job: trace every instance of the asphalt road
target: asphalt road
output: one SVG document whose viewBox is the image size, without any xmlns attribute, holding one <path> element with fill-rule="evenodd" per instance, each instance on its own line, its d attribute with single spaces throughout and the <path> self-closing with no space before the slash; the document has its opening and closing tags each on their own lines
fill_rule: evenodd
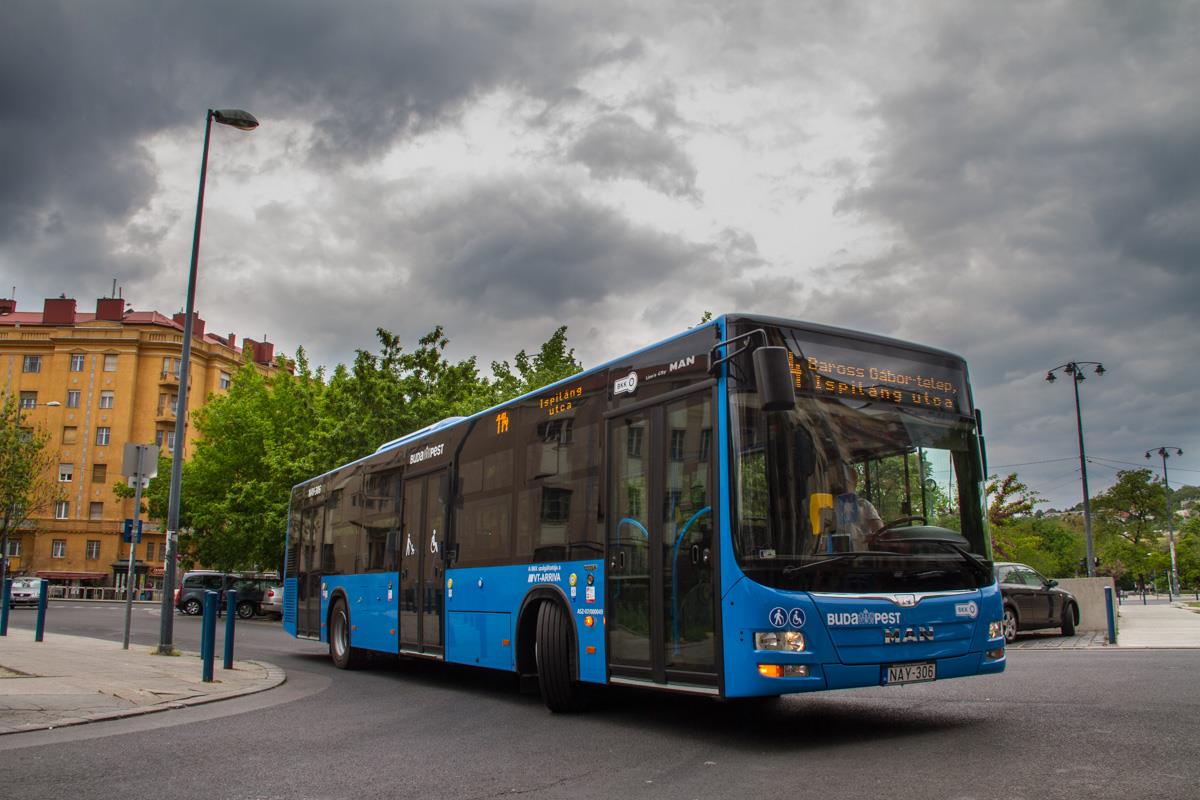
<svg viewBox="0 0 1200 800">
<path fill-rule="evenodd" d="M 431 664 L 382 662 L 360 672 L 334 670 L 321 645 L 292 640 L 271 621 L 238 622 L 238 657 L 270 660 L 288 671 L 288 683 L 264 694 L 202 707 L 54 731 L 0 737 L 0 798 L 139 798 L 297 800 L 312 798 L 642 798 L 1004 798 L 1123 798 L 1195 798 L 1200 795 L 1199 651 L 1014 651 L 1004 675 L 905 687 L 856 690 L 787 698 L 775 703 L 726 703 L 629 691 L 606 692 L 597 708 L 581 716 L 552 716 L 535 696 L 518 694 L 511 675 Z M 52 604 L 47 630 L 120 640 L 124 624 L 121 605 Z M 158 640 L 157 608 L 135 607 L 132 640 L 153 646 Z M 198 620 L 176 616 L 176 646 L 198 649 Z M 13 625 L 29 627 L 33 614 L 14 611 Z"/>
</svg>

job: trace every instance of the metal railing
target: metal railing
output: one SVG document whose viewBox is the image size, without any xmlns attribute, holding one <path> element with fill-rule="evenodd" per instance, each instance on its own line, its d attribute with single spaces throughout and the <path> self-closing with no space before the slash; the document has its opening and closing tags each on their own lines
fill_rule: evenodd
<svg viewBox="0 0 1200 800">
<path fill-rule="evenodd" d="M 125 588 L 111 587 L 82 587 L 60 586 L 50 585 L 48 589 L 48 599 L 125 601 L 127 594 Z M 133 593 L 133 601 L 155 602 L 161 598 L 161 589 L 135 589 Z"/>
</svg>

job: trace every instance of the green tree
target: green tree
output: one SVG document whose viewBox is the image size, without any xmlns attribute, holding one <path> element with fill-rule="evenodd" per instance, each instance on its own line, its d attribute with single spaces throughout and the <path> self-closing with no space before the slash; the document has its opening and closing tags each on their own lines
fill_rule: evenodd
<svg viewBox="0 0 1200 800">
<path fill-rule="evenodd" d="M 1169 556 L 1157 530 L 1163 516 L 1164 502 L 1161 486 L 1154 481 L 1150 469 L 1136 469 L 1118 472 L 1116 483 L 1093 499 L 1093 519 L 1097 553 L 1101 559 L 1101 572 L 1112 575 L 1117 568 L 1122 575 L 1127 572 L 1134 576 L 1148 576 L 1164 569 L 1164 561 L 1169 566 Z"/>
<path fill-rule="evenodd" d="M 62 497 L 61 485 L 55 480 L 53 469 L 57 459 L 57 452 L 49 450 L 49 433 L 28 426 L 15 396 L 7 394 L 0 401 L 0 586 L 7 573 L 7 557 L 9 536 Z"/>
<path fill-rule="evenodd" d="M 575 357 L 574 349 L 566 347 L 567 326 L 560 326 L 541 347 L 538 353 L 531 357 L 523 349 L 514 356 L 516 371 L 505 361 L 492 363 L 493 381 L 491 388 L 491 405 L 500 403 L 567 378 L 582 371 L 582 366 Z"/>
</svg>

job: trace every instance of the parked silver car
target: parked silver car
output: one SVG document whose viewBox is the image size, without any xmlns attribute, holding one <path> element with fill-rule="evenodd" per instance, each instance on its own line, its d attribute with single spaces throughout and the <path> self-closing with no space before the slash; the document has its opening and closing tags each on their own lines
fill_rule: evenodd
<svg viewBox="0 0 1200 800">
<path fill-rule="evenodd" d="M 14 606 L 19 605 L 36 605 L 39 600 L 43 580 L 35 578 L 18 578 L 13 580 L 9 603 Z"/>
<path fill-rule="evenodd" d="M 263 599 L 260 605 L 260 612 L 264 615 L 277 619 L 282 619 L 283 613 L 283 602 L 284 590 L 282 584 L 276 584 L 265 587 Z"/>
</svg>

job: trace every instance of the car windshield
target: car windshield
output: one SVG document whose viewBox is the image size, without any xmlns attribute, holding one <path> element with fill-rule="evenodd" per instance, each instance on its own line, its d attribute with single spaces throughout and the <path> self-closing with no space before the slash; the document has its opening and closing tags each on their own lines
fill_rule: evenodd
<svg viewBox="0 0 1200 800">
<path fill-rule="evenodd" d="M 736 524 L 735 551 L 740 565 L 751 578 L 778 587 L 836 592 L 937 591 L 974 588 L 991 582 L 990 566 L 981 564 L 990 552 L 983 516 L 982 475 L 974 419 L 968 410 L 965 369 L 940 357 L 876 346 L 871 350 L 816 340 L 810 334 L 782 331 L 777 334 L 790 351 L 798 396 L 791 410 L 763 412 L 757 394 L 746 381 L 732 380 Z M 896 390 L 908 379 L 922 382 L 918 400 L 910 390 Z"/>
</svg>

